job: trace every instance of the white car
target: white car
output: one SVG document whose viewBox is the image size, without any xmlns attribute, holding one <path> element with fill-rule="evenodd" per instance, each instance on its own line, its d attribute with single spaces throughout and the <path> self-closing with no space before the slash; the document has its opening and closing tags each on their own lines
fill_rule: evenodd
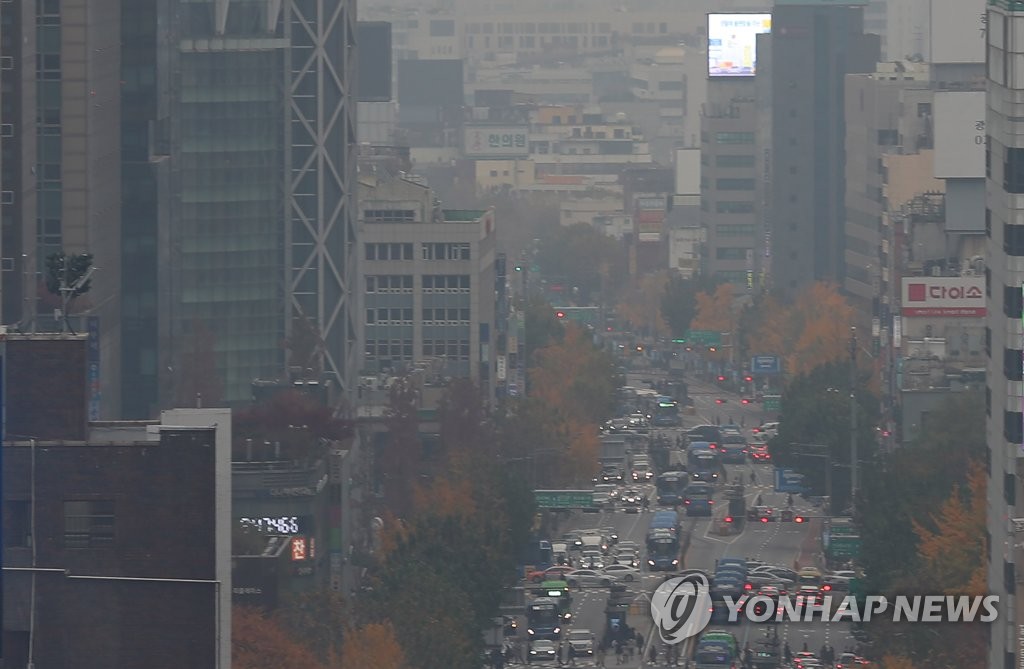
<svg viewBox="0 0 1024 669">
<path fill-rule="evenodd" d="M 547 640 L 537 640 L 530 643 L 529 656 L 529 662 L 545 661 L 557 659 L 557 647 L 553 641 Z"/>
<path fill-rule="evenodd" d="M 616 546 L 616 553 L 627 552 L 635 552 L 639 551 L 640 547 L 637 543 L 632 541 L 627 540 L 625 541 L 620 541 Z"/>
<path fill-rule="evenodd" d="M 624 564 L 614 564 L 606 567 L 601 571 L 605 574 L 611 575 L 625 582 L 630 582 L 640 577 L 640 571 L 634 567 Z"/>
<path fill-rule="evenodd" d="M 617 577 L 612 575 L 603 573 L 593 569 L 582 569 L 569 572 L 566 576 L 566 580 L 569 586 L 580 588 L 587 586 L 608 587 L 617 581 Z"/>
</svg>

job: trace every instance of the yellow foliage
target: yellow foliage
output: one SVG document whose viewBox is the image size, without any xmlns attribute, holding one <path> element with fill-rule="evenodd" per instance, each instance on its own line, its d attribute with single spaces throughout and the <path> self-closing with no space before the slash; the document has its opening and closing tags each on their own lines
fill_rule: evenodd
<svg viewBox="0 0 1024 669">
<path fill-rule="evenodd" d="M 434 480 L 431 484 L 419 487 L 415 493 L 416 509 L 428 510 L 430 514 L 442 517 L 456 517 L 467 518 L 474 513 L 475 506 L 471 481 L 454 474 Z"/>
<path fill-rule="evenodd" d="M 880 669 L 918 669 L 912 660 L 906 657 L 902 656 L 887 655 L 881 660 Z"/>
<path fill-rule="evenodd" d="M 379 539 L 380 543 L 379 549 L 382 559 L 386 559 L 399 545 L 402 542 L 407 539 L 409 532 L 403 521 L 389 511 L 386 511 L 382 517 L 383 523 L 383 527 L 380 531 Z"/>
<path fill-rule="evenodd" d="M 408 666 L 404 652 L 396 637 L 390 623 L 372 623 L 346 633 L 342 650 L 341 669 L 404 669 Z"/>
<path fill-rule="evenodd" d="M 646 327 L 660 336 L 669 334 L 669 328 L 662 315 L 661 300 L 670 277 L 666 271 L 641 277 L 626 295 L 624 300 L 616 306 L 616 313 L 636 328 Z"/>
<path fill-rule="evenodd" d="M 734 290 L 732 284 L 725 283 L 718 286 L 713 294 L 703 292 L 697 293 L 697 310 L 690 329 L 720 332 L 732 332 L 735 325 L 735 315 L 733 311 Z"/>
</svg>

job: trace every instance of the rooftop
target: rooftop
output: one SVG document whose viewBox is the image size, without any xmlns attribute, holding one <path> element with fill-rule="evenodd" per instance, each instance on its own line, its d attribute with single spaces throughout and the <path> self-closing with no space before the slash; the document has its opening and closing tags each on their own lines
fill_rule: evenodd
<svg viewBox="0 0 1024 669">
<path fill-rule="evenodd" d="M 488 210 L 479 210 L 459 209 L 455 210 L 449 209 L 443 209 L 444 222 L 449 223 L 475 223 L 485 216 Z"/>
</svg>

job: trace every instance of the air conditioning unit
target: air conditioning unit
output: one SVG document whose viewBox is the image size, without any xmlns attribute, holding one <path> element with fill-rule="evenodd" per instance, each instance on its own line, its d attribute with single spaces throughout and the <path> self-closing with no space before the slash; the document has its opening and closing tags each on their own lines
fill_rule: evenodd
<svg viewBox="0 0 1024 669">
<path fill-rule="evenodd" d="M 931 266 L 931 276 L 936 277 L 942 277 L 942 267 L 938 264 L 936 264 Z"/>
</svg>

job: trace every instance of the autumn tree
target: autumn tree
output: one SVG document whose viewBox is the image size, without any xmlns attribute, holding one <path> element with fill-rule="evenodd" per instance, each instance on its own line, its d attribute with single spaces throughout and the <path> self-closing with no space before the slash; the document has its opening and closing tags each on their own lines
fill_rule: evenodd
<svg viewBox="0 0 1024 669">
<path fill-rule="evenodd" d="M 661 314 L 673 338 L 682 338 L 690 329 L 697 312 L 697 282 L 692 279 L 685 279 L 674 272 L 665 285 L 660 304 Z"/>
<path fill-rule="evenodd" d="M 232 610 L 232 668 L 237 669 L 324 669 L 324 665 L 320 663 L 312 652 L 293 639 L 280 624 L 267 617 L 261 611 L 236 605 Z"/>
<path fill-rule="evenodd" d="M 174 382 L 174 395 L 177 407 L 196 407 L 198 402 L 204 407 L 218 406 L 222 403 L 224 390 L 216 352 L 216 335 L 203 320 L 193 319 L 190 323 L 189 332 L 184 338 L 183 345 L 180 351 Z"/>
<path fill-rule="evenodd" d="M 630 290 L 625 292 L 616 308 L 616 314 L 630 323 L 632 330 L 658 336 L 667 335 L 670 331 L 663 314 L 663 301 L 669 280 L 666 272 L 643 275 L 636 280 Z"/>
<path fill-rule="evenodd" d="M 283 459 L 296 460 L 312 456 L 320 452 L 322 440 L 333 441 L 346 438 L 354 432 L 352 423 L 335 417 L 329 408 L 310 395 L 294 389 L 285 389 L 260 402 L 234 412 L 232 417 L 233 456 L 237 460 L 249 459 L 249 442 L 252 441 L 252 457 L 256 460 L 267 460 L 279 457 Z"/>
<path fill-rule="evenodd" d="M 610 294 L 615 287 L 624 285 L 627 272 L 626 249 L 622 242 L 606 235 L 585 222 L 569 226 L 557 226 L 545 232 L 538 252 L 538 262 L 545 277 L 552 282 L 564 281 L 566 285 L 579 289 L 579 304 L 591 304 L 595 296 L 603 292 Z M 606 302 L 611 295 L 602 295 Z"/>
<path fill-rule="evenodd" d="M 342 651 L 343 632 L 347 618 L 344 607 L 344 601 L 339 593 L 329 589 L 316 589 L 291 595 L 275 613 L 274 619 L 296 639 L 312 652 L 324 665 L 330 665 L 332 659 L 338 656 Z"/>
<path fill-rule="evenodd" d="M 477 451 L 485 450 L 493 452 L 494 440 L 487 417 L 487 409 L 480 387 L 469 378 L 453 379 L 448 385 L 438 407 L 438 416 L 441 442 L 449 460 L 458 460 L 460 464 L 465 461 L 465 455 Z"/>
<path fill-rule="evenodd" d="M 706 330 L 720 333 L 733 331 L 735 319 L 734 312 L 734 286 L 729 283 L 718 284 L 713 292 L 699 292 L 696 297 L 696 313 L 691 326 L 693 330 Z"/>
<path fill-rule="evenodd" d="M 423 446 L 419 431 L 419 421 L 420 393 L 411 377 L 405 376 L 394 380 L 389 390 L 389 405 L 384 416 L 388 433 L 386 451 L 377 458 L 381 476 L 385 483 L 385 494 L 389 508 L 402 518 L 408 517 L 413 509 L 414 488 L 418 483 L 423 461 Z"/>
<path fill-rule="evenodd" d="M 537 296 L 531 296 L 525 304 L 524 308 L 525 322 L 525 335 L 526 359 L 527 363 L 531 362 L 536 351 L 562 339 L 565 331 L 563 324 L 556 317 L 554 308 L 545 300 Z"/>
<path fill-rule="evenodd" d="M 408 665 L 405 654 L 390 622 L 370 623 L 352 631 L 347 635 L 341 656 L 341 669 L 405 669 Z"/>
</svg>

